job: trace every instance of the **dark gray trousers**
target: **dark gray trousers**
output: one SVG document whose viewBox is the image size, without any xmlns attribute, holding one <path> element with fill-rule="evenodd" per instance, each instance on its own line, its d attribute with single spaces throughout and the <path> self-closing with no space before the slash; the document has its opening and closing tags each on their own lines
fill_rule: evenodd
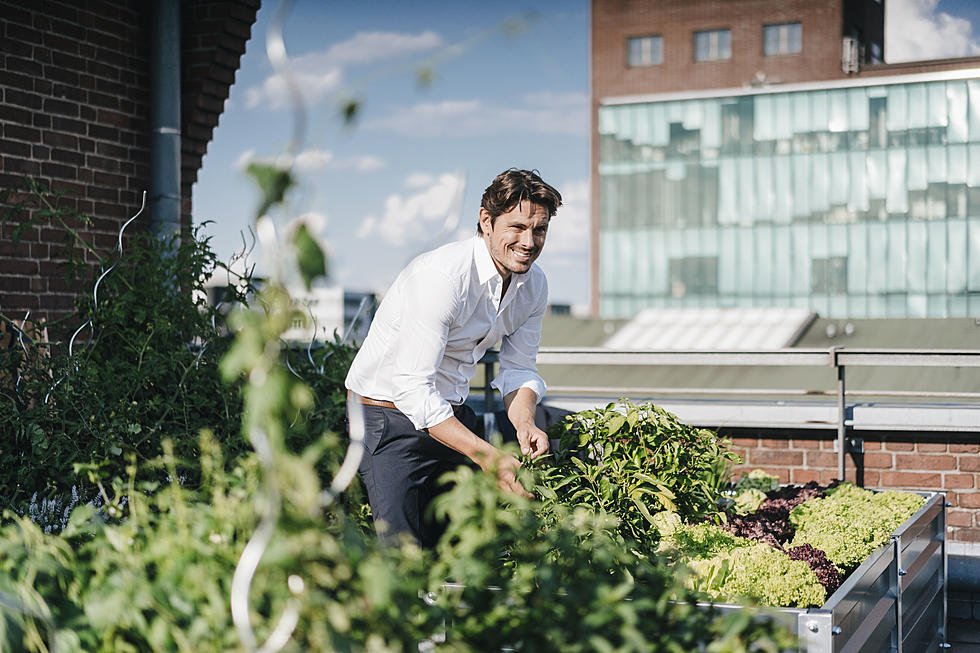
<svg viewBox="0 0 980 653">
<path fill-rule="evenodd" d="M 365 487 L 375 524 L 383 541 L 393 542 L 405 535 L 412 537 L 422 548 L 433 549 L 446 527 L 431 515 L 430 504 L 433 498 L 449 488 L 438 481 L 444 473 L 454 470 L 461 465 L 472 464 L 466 457 L 435 440 L 425 431 L 417 430 L 407 416 L 393 408 L 364 405 L 365 437 L 365 451 L 358 471 Z M 457 410 L 456 417 L 471 430 L 475 429 L 477 418 L 471 408 L 463 406 Z"/>
</svg>

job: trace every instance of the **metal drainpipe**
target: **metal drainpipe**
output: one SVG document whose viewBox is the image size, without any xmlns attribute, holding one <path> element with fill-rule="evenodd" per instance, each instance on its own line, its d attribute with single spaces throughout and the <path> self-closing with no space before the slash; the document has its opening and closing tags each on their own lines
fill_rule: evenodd
<svg viewBox="0 0 980 653">
<path fill-rule="evenodd" d="M 152 233 L 161 239 L 180 234 L 181 192 L 180 167 L 181 137 L 180 113 L 181 109 L 180 58 L 180 0 L 153 0 L 151 13 L 150 36 L 150 72 L 151 82 L 150 105 L 150 184 L 149 200 Z"/>
</svg>

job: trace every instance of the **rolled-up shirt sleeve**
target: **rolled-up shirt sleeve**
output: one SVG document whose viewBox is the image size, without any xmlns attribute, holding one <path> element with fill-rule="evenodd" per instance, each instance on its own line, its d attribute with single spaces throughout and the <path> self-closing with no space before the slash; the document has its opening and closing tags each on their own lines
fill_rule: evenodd
<svg viewBox="0 0 980 653">
<path fill-rule="evenodd" d="M 437 391 L 436 374 L 444 353 L 452 320 L 460 300 L 459 284 L 434 267 L 423 266 L 413 270 L 405 285 L 399 332 L 395 352 L 393 380 L 395 406 L 408 417 L 417 429 L 424 429 L 440 423 L 453 416 L 452 406 Z"/>
<path fill-rule="evenodd" d="M 499 373 L 491 384 L 503 397 L 522 387 L 527 387 L 533 390 L 539 403 L 546 392 L 546 384 L 537 371 L 536 360 L 541 334 L 543 316 L 547 307 L 547 286 L 545 282 L 532 311 L 527 320 L 510 334 L 505 335 L 502 339 L 499 356 L 500 366 Z"/>
</svg>

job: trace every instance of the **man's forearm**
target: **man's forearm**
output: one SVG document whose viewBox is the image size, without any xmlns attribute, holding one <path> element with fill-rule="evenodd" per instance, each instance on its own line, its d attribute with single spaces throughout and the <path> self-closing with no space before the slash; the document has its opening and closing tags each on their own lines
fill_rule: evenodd
<svg viewBox="0 0 980 653">
<path fill-rule="evenodd" d="M 498 455 L 496 448 L 478 436 L 466 427 L 455 417 L 450 417 L 442 422 L 427 429 L 429 435 L 442 444 L 464 455 L 484 469 L 488 469 Z"/>
<path fill-rule="evenodd" d="M 503 399 L 504 404 L 507 415 L 511 422 L 517 429 L 533 427 L 535 423 L 535 419 L 537 402 L 537 394 L 531 389 L 527 387 L 521 387 L 507 394 Z"/>
</svg>

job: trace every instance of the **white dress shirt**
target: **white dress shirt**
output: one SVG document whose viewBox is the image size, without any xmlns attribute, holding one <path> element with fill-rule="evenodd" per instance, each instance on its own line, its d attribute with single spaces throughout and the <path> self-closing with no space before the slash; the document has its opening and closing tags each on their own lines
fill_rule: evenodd
<svg viewBox="0 0 980 653">
<path fill-rule="evenodd" d="M 540 402 L 547 386 L 538 374 L 535 362 L 548 295 L 545 274 L 536 264 L 525 274 L 512 274 L 509 288 L 501 301 L 503 283 L 481 235 L 468 240 L 452 243 L 416 257 L 398 276 L 381 303 L 366 338 L 354 360 L 346 380 L 346 387 L 365 397 L 392 401 L 419 430 L 436 425 L 453 416 L 452 404 L 461 404 L 469 394 L 469 383 L 483 354 L 500 341 L 499 373 L 491 385 L 504 396 L 521 387 L 532 388 Z"/>
</svg>

